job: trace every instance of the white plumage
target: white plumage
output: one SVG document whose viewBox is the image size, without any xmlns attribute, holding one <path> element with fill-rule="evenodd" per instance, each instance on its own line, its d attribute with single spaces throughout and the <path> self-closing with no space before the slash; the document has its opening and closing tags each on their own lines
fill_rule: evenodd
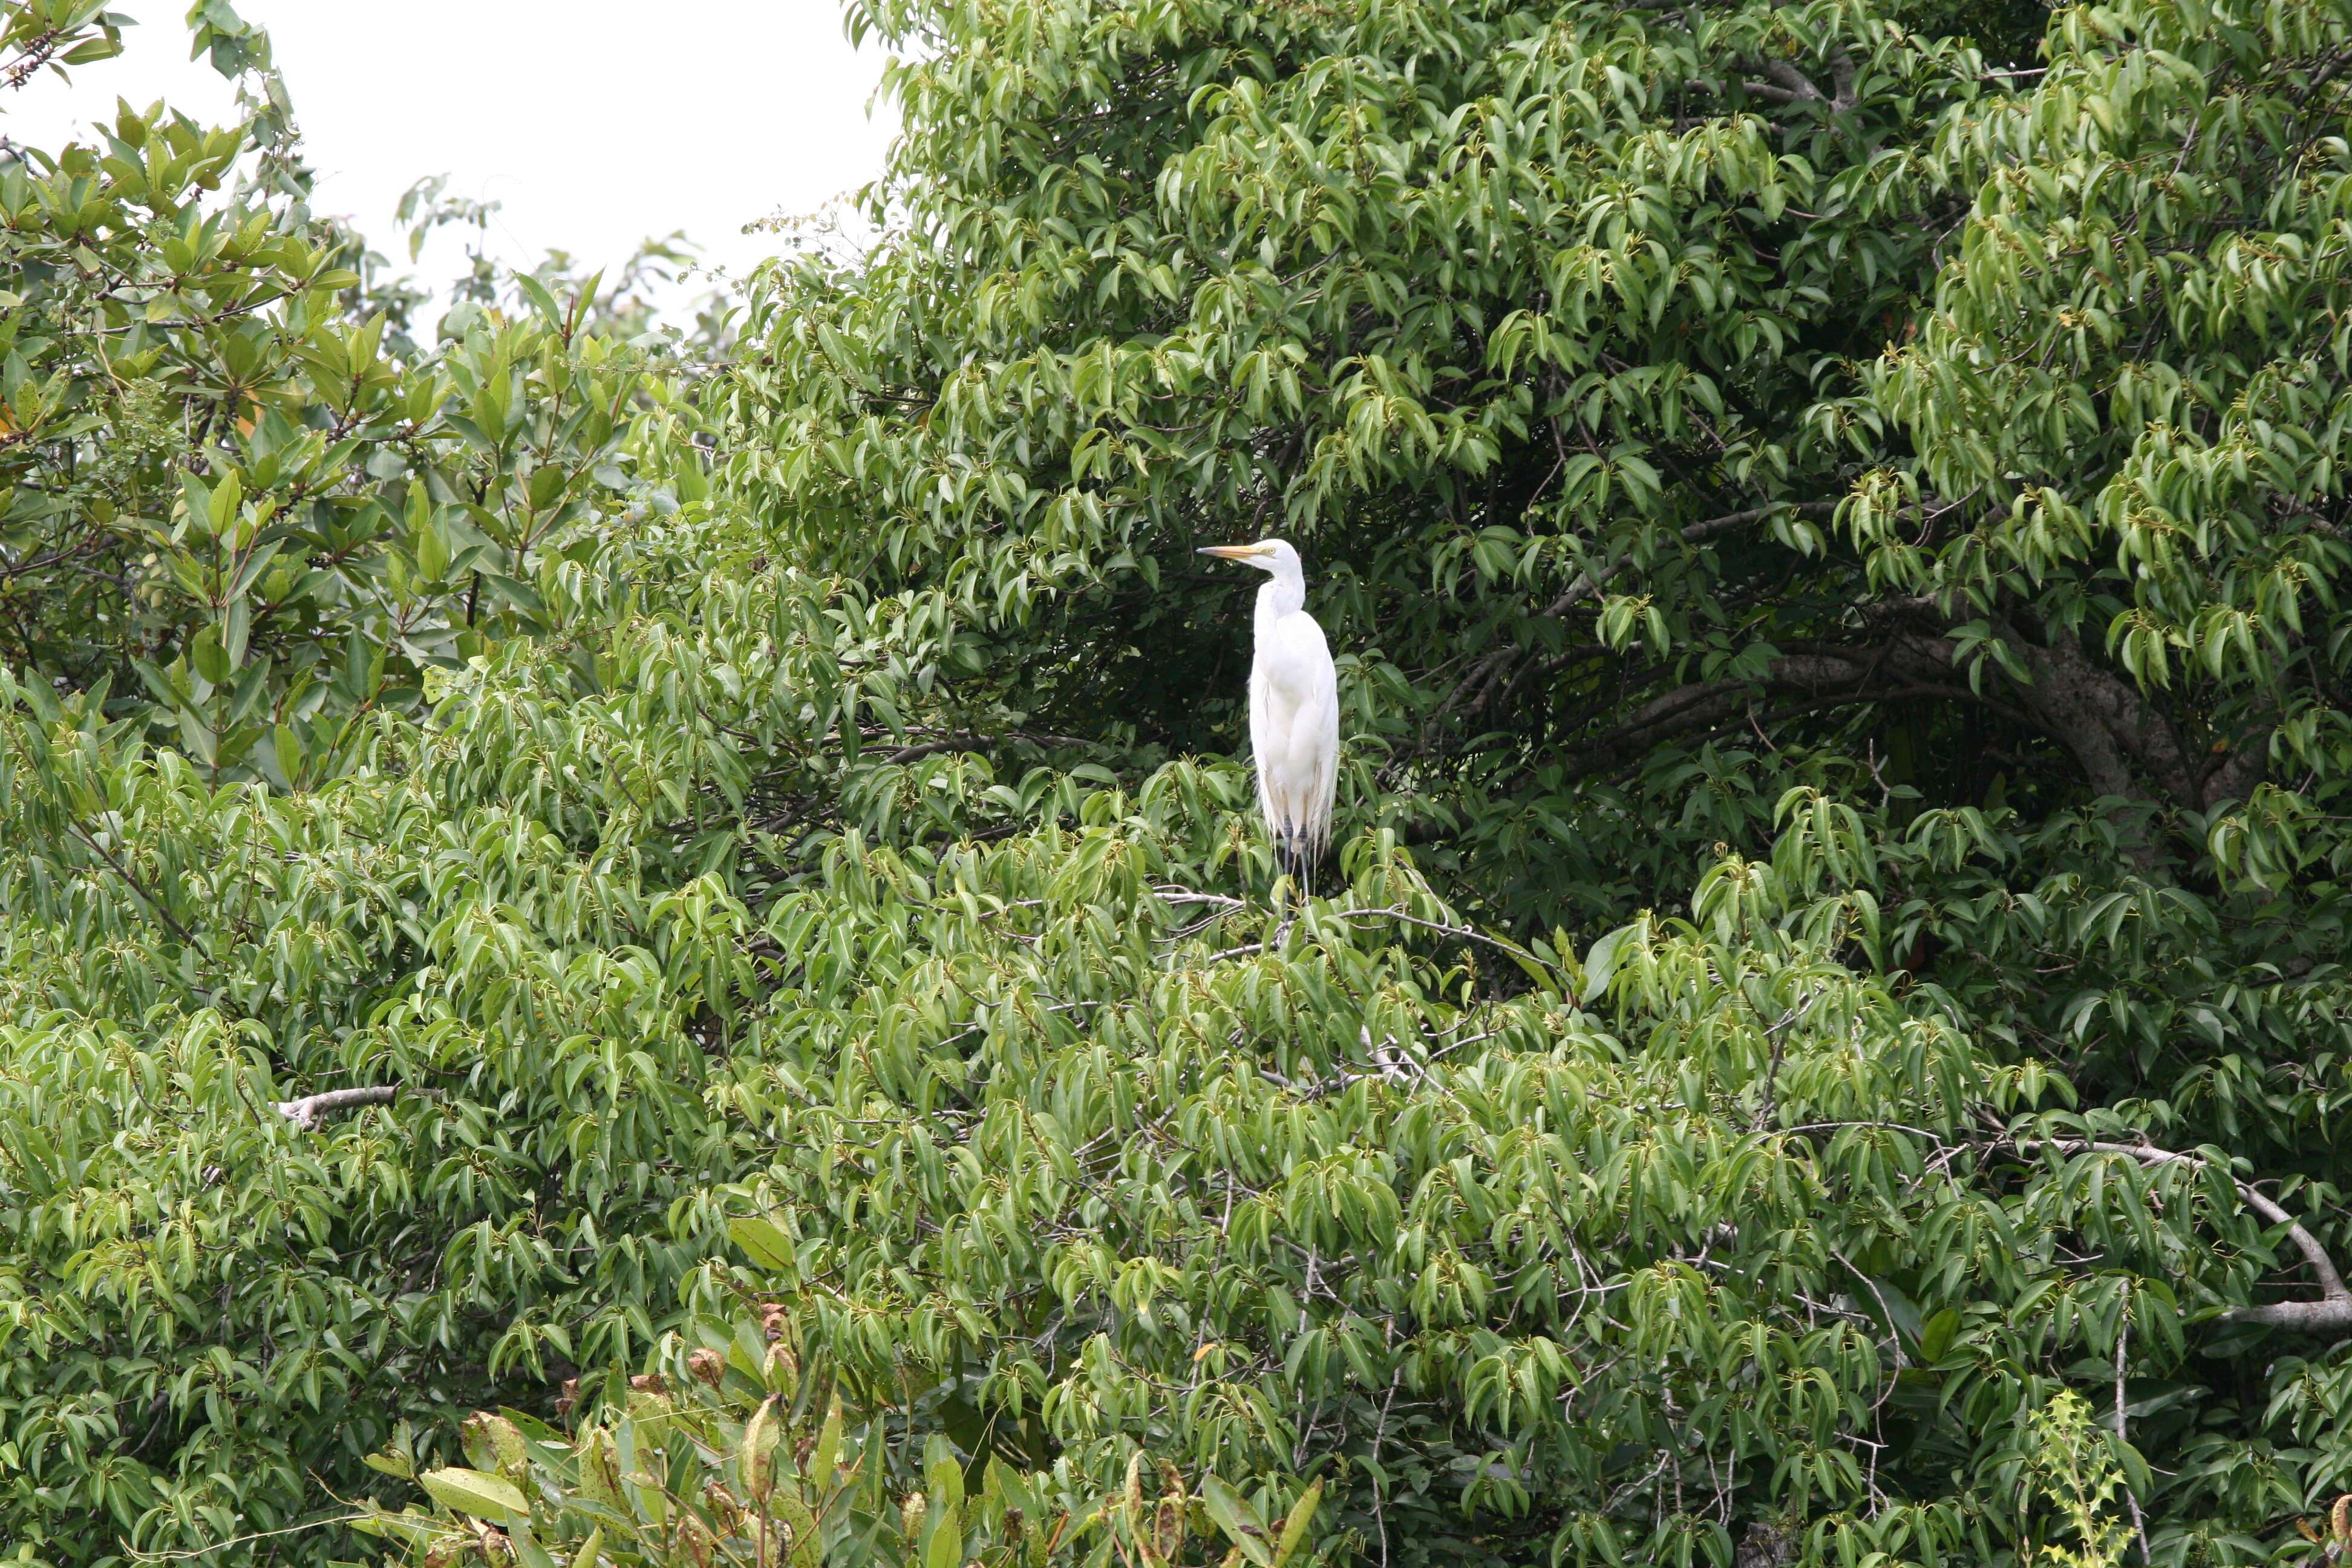
<svg viewBox="0 0 2352 1568">
<path fill-rule="evenodd" d="M 1261 807 L 1282 864 L 1303 888 L 1307 870 L 1328 847 L 1339 751 L 1339 715 L 1336 670 L 1321 627 L 1304 609 L 1305 589 L 1300 555 L 1286 541 L 1272 540 L 1248 545 L 1208 547 L 1201 552 L 1256 566 L 1270 575 L 1256 595 L 1250 693 L 1251 737 Z"/>
</svg>

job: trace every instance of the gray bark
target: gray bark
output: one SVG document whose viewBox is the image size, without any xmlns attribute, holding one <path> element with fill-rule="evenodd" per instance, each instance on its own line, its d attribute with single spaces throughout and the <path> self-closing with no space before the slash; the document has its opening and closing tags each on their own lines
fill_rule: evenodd
<svg viewBox="0 0 2352 1568">
<path fill-rule="evenodd" d="M 322 1118 L 331 1112 L 370 1105 L 390 1103 L 399 1091 L 396 1086 L 377 1086 L 331 1090 L 285 1102 L 275 1102 L 275 1109 L 306 1132 L 318 1131 Z"/>
</svg>

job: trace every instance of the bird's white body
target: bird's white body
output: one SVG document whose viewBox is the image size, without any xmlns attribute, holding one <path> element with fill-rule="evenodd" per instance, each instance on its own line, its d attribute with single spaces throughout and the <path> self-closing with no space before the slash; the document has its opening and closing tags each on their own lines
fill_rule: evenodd
<svg viewBox="0 0 2352 1568">
<path fill-rule="evenodd" d="M 1335 667 L 1320 626 L 1306 610 L 1302 564 L 1294 547 L 1277 540 L 1257 545 L 1219 548 L 1207 552 L 1260 567 L 1270 574 L 1256 595 L 1250 695 L 1251 740 L 1259 798 L 1269 832 L 1288 868 L 1301 877 L 1328 847 L 1336 785 L 1339 746 L 1339 706 Z"/>
</svg>

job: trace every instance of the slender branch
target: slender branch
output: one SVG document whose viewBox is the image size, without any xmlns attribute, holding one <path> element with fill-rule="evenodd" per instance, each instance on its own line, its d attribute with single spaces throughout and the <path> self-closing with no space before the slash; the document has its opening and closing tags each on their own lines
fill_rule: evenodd
<svg viewBox="0 0 2352 1568">
<path fill-rule="evenodd" d="M 1226 909 L 1240 909 L 1247 907 L 1244 900 L 1171 886 L 1153 889 L 1155 893 L 1165 903 L 1172 907 L 1206 904 Z"/>
<path fill-rule="evenodd" d="M 346 1517 L 311 1520 L 299 1524 L 251 1533 L 220 1541 L 201 1547 L 157 1552 L 146 1552 L 132 1548 L 127 1552 L 131 1559 L 141 1563 L 160 1563 L 193 1560 L 232 1547 L 268 1539 L 325 1529 L 333 1526 L 355 1523 L 370 1516 L 356 1513 Z"/>
<path fill-rule="evenodd" d="M 2128 1444 L 2126 1375 L 2130 1315 L 2127 1308 L 2118 1321 L 2113 1360 L 2114 1432 L 2119 1444 Z M 2152 1559 L 2144 1517 L 2134 1489 L 2127 1481 L 2122 1489 L 2130 1511 L 2144 1568 L 2148 1568 Z"/>
<path fill-rule="evenodd" d="M 965 734 L 912 745 L 894 751 L 882 759 L 887 765 L 905 765 L 935 754 L 946 752 L 978 752 L 991 751 L 1010 742 L 1023 742 L 1051 747 L 1082 747 L 1092 743 L 1079 738 L 1011 731 L 1001 736 Z"/>
<path fill-rule="evenodd" d="M 1521 960 L 1559 972 L 1559 965 L 1546 963 L 1518 944 L 1465 927 L 1449 925 L 1411 915 L 1393 909 L 1377 908 L 1373 909 L 1354 909 L 1334 912 L 1334 919 L 1385 918 L 1417 926 L 1460 939 L 1488 945 Z"/>
<path fill-rule="evenodd" d="M 68 829 L 93 852 L 101 858 L 150 907 L 160 920 L 187 946 L 196 946 L 196 939 L 127 868 L 104 847 L 77 822 L 68 821 Z"/>
<path fill-rule="evenodd" d="M 19 89 L 47 63 L 67 35 L 64 28 L 53 28 L 45 33 L 25 41 L 18 46 L 19 58 L 0 71 L 0 84 L 11 90 Z"/>
<path fill-rule="evenodd" d="M 1559 964 L 1548 963 L 1518 944 L 1467 927 L 1451 925 L 1386 908 L 1354 908 L 1332 911 L 1328 919 L 1336 921 L 1378 919 L 1393 920 L 1465 941 L 1481 943 L 1497 949 L 1519 960 L 1565 974 Z M 1276 944 L 1293 922 L 1286 921 L 1273 942 L 1249 943 L 1212 953 L 1203 962 L 1207 964 L 1259 953 Z"/>
</svg>

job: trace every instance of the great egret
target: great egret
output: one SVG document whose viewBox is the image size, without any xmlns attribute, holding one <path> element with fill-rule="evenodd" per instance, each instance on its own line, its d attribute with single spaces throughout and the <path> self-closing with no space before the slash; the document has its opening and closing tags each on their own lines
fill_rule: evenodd
<svg viewBox="0 0 2352 1568">
<path fill-rule="evenodd" d="M 1328 845 L 1339 751 L 1339 713 L 1335 667 L 1321 627 L 1304 609 L 1305 587 L 1300 556 L 1288 542 L 1269 540 L 1252 544 L 1205 547 L 1199 552 L 1258 567 L 1270 576 L 1255 595 L 1254 657 L 1249 686 L 1251 737 L 1260 804 L 1280 862 L 1293 876 L 1295 888 L 1305 888 L 1308 870 Z"/>
</svg>

